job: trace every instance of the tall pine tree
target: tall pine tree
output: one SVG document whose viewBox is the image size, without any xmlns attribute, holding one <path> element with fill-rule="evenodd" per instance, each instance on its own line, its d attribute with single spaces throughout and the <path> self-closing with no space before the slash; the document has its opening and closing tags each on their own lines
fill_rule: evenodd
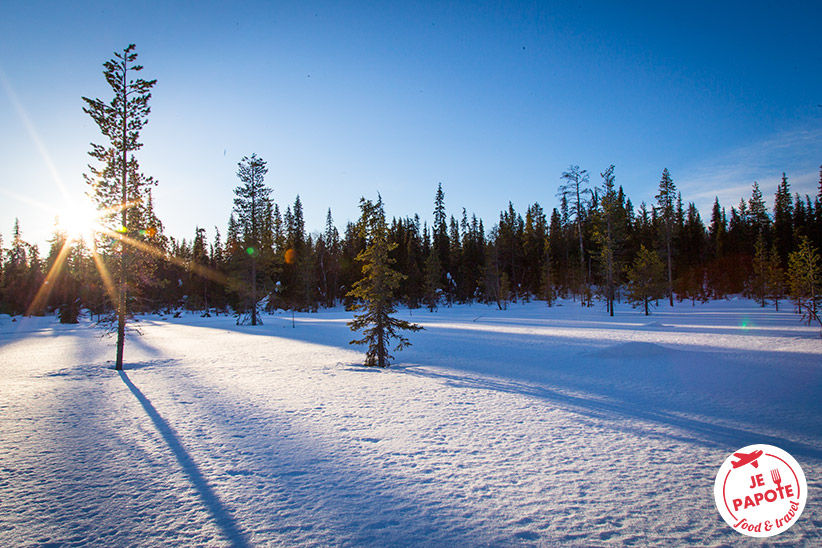
<svg viewBox="0 0 822 548">
<path fill-rule="evenodd" d="M 136 271 L 128 241 L 156 235 L 156 228 L 145 222 L 154 213 L 150 211 L 149 188 L 156 183 L 151 177 L 146 178 L 141 172 L 134 153 L 143 146 L 139 141 L 140 132 L 147 122 L 150 111 L 148 104 L 156 80 L 145 80 L 137 76 L 143 67 L 136 63 L 137 54 L 133 43 L 120 52 L 114 52 L 114 58 L 104 63 L 104 75 L 114 94 L 110 102 L 82 97 L 86 105 L 83 109 L 95 122 L 108 143 L 104 145 L 92 144 L 91 156 L 103 165 L 99 168 L 89 166 L 90 175 L 84 176 L 92 188 L 92 195 L 100 208 L 109 214 L 108 221 L 114 225 L 112 235 L 117 239 L 118 247 L 116 313 L 117 317 L 117 336 L 116 369 L 122 371 L 129 285 Z"/>
<path fill-rule="evenodd" d="M 663 171 L 659 186 L 659 193 L 656 197 L 658 205 L 656 210 L 662 225 L 662 230 L 663 244 L 666 252 L 667 264 L 667 292 L 669 299 L 670 306 L 674 306 L 673 297 L 673 247 L 674 233 L 676 225 L 676 217 L 675 200 L 677 195 L 676 188 L 670 175 L 666 167 Z"/>
<path fill-rule="evenodd" d="M 250 324 L 256 326 L 259 320 L 257 311 L 258 299 L 258 293 L 257 264 L 261 249 L 263 219 L 270 206 L 269 201 L 272 190 L 264 185 L 264 178 L 267 171 L 266 161 L 254 154 L 250 157 L 243 157 L 238 165 L 237 175 L 242 184 L 235 189 L 234 212 L 237 216 L 237 223 L 243 228 L 243 246 L 248 257 L 249 269 L 249 286 L 247 299 L 246 312 L 250 315 Z"/>
</svg>

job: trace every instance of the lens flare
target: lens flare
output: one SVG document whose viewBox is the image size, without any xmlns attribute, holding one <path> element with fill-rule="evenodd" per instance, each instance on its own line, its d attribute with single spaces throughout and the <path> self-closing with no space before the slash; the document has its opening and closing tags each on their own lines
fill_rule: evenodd
<svg viewBox="0 0 822 548">
<path fill-rule="evenodd" d="M 57 222 L 59 229 L 72 239 L 89 239 L 94 232 L 99 230 L 99 211 L 92 206 L 88 201 L 82 201 L 73 204 L 58 215 Z"/>
</svg>

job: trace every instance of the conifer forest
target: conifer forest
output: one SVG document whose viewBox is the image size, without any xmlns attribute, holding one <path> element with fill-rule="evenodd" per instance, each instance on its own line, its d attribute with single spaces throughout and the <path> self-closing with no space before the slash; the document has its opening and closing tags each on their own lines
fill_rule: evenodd
<svg viewBox="0 0 822 548">
<path fill-rule="evenodd" d="M 740 294 L 756 299 L 764 308 L 790 301 L 808 322 L 817 322 L 822 280 L 819 252 L 822 247 L 822 165 L 817 196 L 793 194 L 787 173 L 778 181 L 753 182 L 749 196 L 741 196 L 738 204 L 721 204 L 717 198 L 706 217 L 676 188 L 675 175 L 662 168 L 659 181 L 648 181 L 656 190 L 654 203 L 635 203 L 620 187 L 616 165 L 583 168 L 574 164 L 555 177 L 556 186 L 530 204 L 500 204 L 499 218 L 480 219 L 461 204 L 449 204 L 444 186 L 431 184 L 431 211 L 412 212 L 379 225 L 389 246 L 390 262 L 400 275 L 391 299 L 399 305 L 431 310 L 457 303 L 493 303 L 502 310 L 511 302 L 539 300 L 551 306 L 558 297 L 575 299 L 581 306 L 598 306 L 613 315 L 613 303 L 627 300 L 649 313 L 653 307 L 684 300 L 696 303 Z M 369 241 L 369 210 L 359 220 L 337 228 L 330 206 L 324 227 L 306 227 L 300 197 L 277 197 L 276 181 L 266 180 L 267 162 L 252 151 L 237 162 L 237 179 L 225 183 L 236 187 L 234 204 L 226 204 L 227 227 L 194 226 L 188 236 L 168 236 L 153 210 L 152 189 L 158 182 L 141 172 L 137 158 L 140 129 L 149 119 L 151 90 L 157 80 L 127 80 L 140 69 L 133 44 L 103 66 L 115 97 L 109 101 L 84 98 L 84 110 L 98 125 L 108 144 L 93 144 L 87 180 L 89 193 L 99 208 L 99 226 L 82 237 L 67 234 L 57 222 L 47 251 L 25 242 L 25 228 L 15 222 L 13 231 L 3 239 L 0 277 L 0 313 L 35 315 L 57 312 L 62 322 L 76 322 L 81 309 L 100 319 L 134 313 L 190 311 L 236 315 L 239 323 L 263 321 L 260 314 L 278 309 L 303 312 L 341 305 L 352 309 L 363 294 L 352 291 L 364 277 L 361 256 Z M 547 212 L 538 202 L 556 197 L 560 205 Z"/>
</svg>

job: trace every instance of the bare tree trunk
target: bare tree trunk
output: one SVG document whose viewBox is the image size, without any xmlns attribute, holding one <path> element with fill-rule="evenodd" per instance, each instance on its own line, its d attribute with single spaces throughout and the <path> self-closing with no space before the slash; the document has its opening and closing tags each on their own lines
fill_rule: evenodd
<svg viewBox="0 0 822 548">
<path fill-rule="evenodd" d="M 127 145 L 128 114 L 127 107 L 128 101 L 127 82 L 127 64 L 125 60 L 123 64 L 124 69 L 122 79 L 123 92 L 122 147 L 121 219 L 120 236 L 120 247 L 119 284 L 117 310 L 118 320 L 117 341 L 116 370 L 123 370 L 123 361 L 126 315 L 126 289 L 125 285 L 126 269 L 126 244 L 124 238 L 128 234 L 127 223 L 127 206 L 128 202 L 127 185 L 128 166 L 127 161 Z"/>
<path fill-rule="evenodd" d="M 251 325 L 256 327 L 257 323 L 257 312 L 256 305 L 257 301 L 256 296 L 256 258 L 252 252 L 251 285 Z M 256 254 L 256 249 L 254 251 Z"/>
<path fill-rule="evenodd" d="M 124 341 L 125 335 L 125 304 L 126 300 L 123 276 L 121 274 L 120 279 L 120 285 L 118 295 L 117 313 L 118 317 L 117 342 L 116 355 L 116 370 L 123 370 Z"/>
</svg>

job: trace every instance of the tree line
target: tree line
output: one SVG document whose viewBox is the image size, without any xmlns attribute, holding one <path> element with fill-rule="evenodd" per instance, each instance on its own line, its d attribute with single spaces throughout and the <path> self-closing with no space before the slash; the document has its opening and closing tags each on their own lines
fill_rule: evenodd
<svg viewBox="0 0 822 548">
<path fill-rule="evenodd" d="M 536 201 L 520 213 L 510 202 L 490 228 L 463 207 L 459 216 L 448 215 L 441 183 L 433 194 L 431 223 L 419 216 L 394 218 L 384 225 L 395 270 L 403 275 L 394 297 L 406 307 L 434 309 L 456 303 L 490 302 L 503 309 L 512 302 L 540 299 L 551 305 L 559 298 L 572 299 L 588 307 L 600 300 L 608 313 L 613 313 L 613 302 L 624 299 L 644 305 L 661 299 L 702 301 L 740 294 L 777 306 L 787 297 L 804 307 L 808 291 L 819 293 L 819 250 L 822 245 L 822 169 L 819 196 L 791 194 L 787 176 L 782 176 L 770 211 L 756 182 L 749 197 L 727 211 L 716 199 L 707 225 L 692 201 L 685 206 L 667 170 L 662 172 L 656 204 L 635 207 L 615 181 L 613 165 L 604 170 L 600 186 L 588 183 L 588 173 L 574 165 L 561 176 L 572 183 L 559 186 L 560 205 L 547 214 Z M 225 235 L 215 226 L 210 238 L 205 229 L 197 226 L 188 240 L 166 236 L 151 206 L 132 210 L 135 237 L 153 251 L 135 248 L 130 269 L 131 310 L 138 312 L 196 311 L 212 314 L 239 313 L 248 324 L 260 321 L 259 312 L 276 310 L 313 311 L 342 304 L 351 309 L 357 301 L 349 292 L 364 276 L 357 257 L 364 249 L 366 216 L 338 231 L 329 208 L 323 232 L 307 232 L 300 195 L 283 208 L 271 198 L 272 190 L 263 183 L 268 164 L 255 154 L 239 162 L 236 197 Z M 98 233 L 93 241 L 69 239 L 57 225 L 44 258 L 36 245 L 27 244 L 16 222 L 0 270 L 0 310 L 10 314 L 57 312 L 71 320 L 83 309 L 100 316 L 116 308 L 96 262 L 115 270 L 117 234 Z M 36 294 L 63 252 L 63 269 L 52 279 L 50 297 L 31 309 Z M 801 288 L 816 281 L 816 289 Z"/>
</svg>

